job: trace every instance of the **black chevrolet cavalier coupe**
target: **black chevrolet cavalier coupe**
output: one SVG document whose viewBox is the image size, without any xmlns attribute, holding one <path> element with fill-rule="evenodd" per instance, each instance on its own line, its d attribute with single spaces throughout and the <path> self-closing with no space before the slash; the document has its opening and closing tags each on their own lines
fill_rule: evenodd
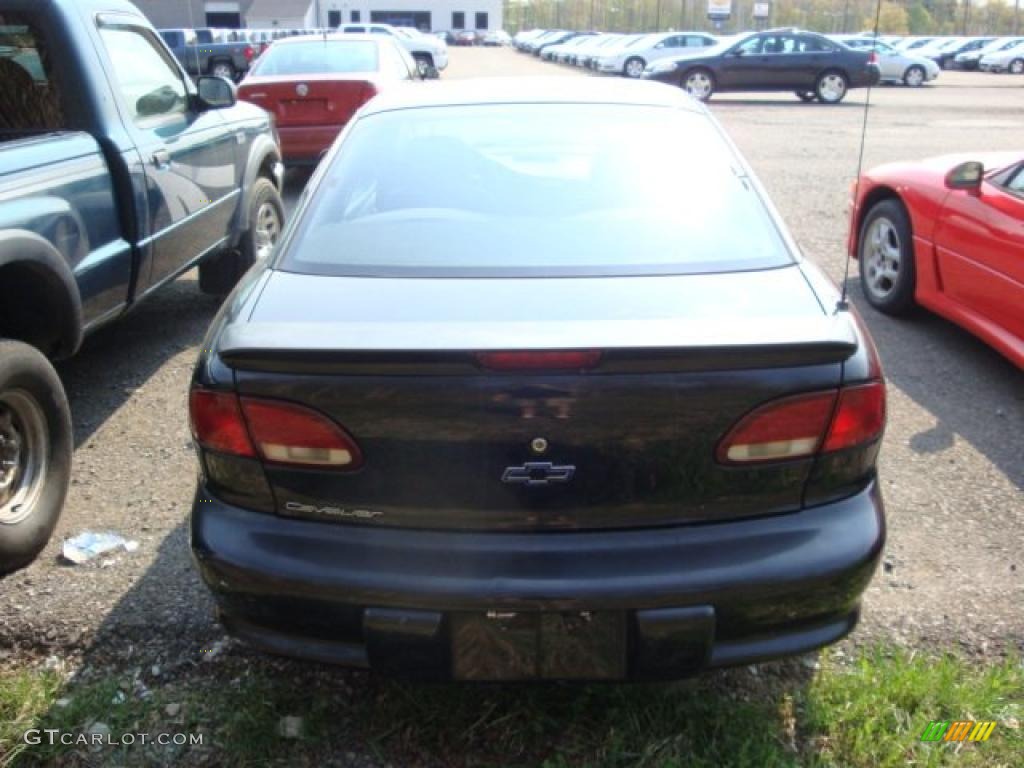
<svg viewBox="0 0 1024 768">
<path fill-rule="evenodd" d="M 190 525 L 193 553 L 229 631 L 268 651 L 412 676 L 469 680 L 668 678 L 815 649 L 850 633 L 883 547 L 884 518 L 875 465 L 885 418 L 885 389 L 873 343 L 830 282 L 801 256 L 753 173 L 707 110 L 680 91 L 652 83 L 540 79 L 452 82 L 392 91 L 373 100 L 353 120 L 315 172 L 275 255 L 248 273 L 212 325 L 190 391 L 191 422 L 202 469 Z"/>
</svg>

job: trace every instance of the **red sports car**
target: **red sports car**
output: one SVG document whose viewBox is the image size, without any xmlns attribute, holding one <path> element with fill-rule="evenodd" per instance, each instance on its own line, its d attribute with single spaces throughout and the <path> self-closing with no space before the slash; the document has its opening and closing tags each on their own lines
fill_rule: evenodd
<svg viewBox="0 0 1024 768">
<path fill-rule="evenodd" d="M 388 36 L 343 35 L 299 36 L 275 41 L 257 61 L 239 87 L 238 97 L 257 105 L 275 115 L 285 165 L 315 165 L 355 112 L 382 89 L 396 83 L 420 78 L 415 62 L 406 50 Z"/>
<path fill-rule="evenodd" d="M 869 304 L 888 314 L 898 315 L 919 304 L 943 316 L 984 340 L 1020 367 L 1024 369 L 1024 152 L 942 156 L 921 162 L 883 165 L 864 174 L 853 206 L 849 239 L 849 255 L 860 260 L 860 282 Z"/>
</svg>

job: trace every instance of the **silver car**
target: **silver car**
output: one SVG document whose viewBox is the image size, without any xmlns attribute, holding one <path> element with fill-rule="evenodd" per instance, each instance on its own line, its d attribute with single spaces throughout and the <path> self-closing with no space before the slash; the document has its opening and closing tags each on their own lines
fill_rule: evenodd
<svg viewBox="0 0 1024 768">
<path fill-rule="evenodd" d="M 1020 43 L 1015 46 L 983 56 L 979 61 L 979 69 L 988 72 L 1008 72 L 1012 74 L 1024 74 L 1024 43 Z"/>
<path fill-rule="evenodd" d="M 936 62 L 923 56 L 916 56 L 913 51 L 901 51 L 886 43 L 869 37 L 837 35 L 832 38 L 847 46 L 858 50 L 874 50 L 877 54 L 877 62 L 880 72 L 881 82 L 902 83 L 911 87 L 918 87 L 938 77 L 941 70 Z"/>
<path fill-rule="evenodd" d="M 718 39 L 704 32 L 684 32 L 650 34 L 627 48 L 619 48 L 596 58 L 596 68 L 599 72 L 620 74 L 633 78 L 640 78 L 649 63 L 668 57 L 678 56 L 687 53 L 686 49 L 691 49 L 712 46 Z"/>
</svg>

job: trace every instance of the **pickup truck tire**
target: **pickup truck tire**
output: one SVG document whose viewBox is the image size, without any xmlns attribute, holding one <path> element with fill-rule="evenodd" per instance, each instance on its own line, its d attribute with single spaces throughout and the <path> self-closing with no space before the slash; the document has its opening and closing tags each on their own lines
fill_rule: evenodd
<svg viewBox="0 0 1024 768">
<path fill-rule="evenodd" d="M 413 55 L 421 76 L 425 79 L 438 79 L 440 75 L 439 72 L 434 64 L 433 59 L 430 55 L 418 53 Z"/>
<path fill-rule="evenodd" d="M 35 348 L 18 341 L 0 340 L 0 575 L 16 570 L 30 563 L 46 545 L 58 521 L 70 481 L 73 445 L 72 426 L 69 407 L 61 381 L 50 362 Z"/>
<path fill-rule="evenodd" d="M 237 249 L 223 252 L 201 263 L 199 267 L 200 290 L 204 293 L 215 295 L 226 295 L 253 264 L 268 257 L 280 237 L 285 219 L 284 207 L 276 187 L 269 179 L 261 177 L 256 180 L 251 197 L 247 219 L 249 226 L 240 241 Z"/>
<path fill-rule="evenodd" d="M 210 64 L 210 75 L 223 77 L 234 82 L 236 71 L 233 64 L 228 61 L 215 61 Z"/>
</svg>

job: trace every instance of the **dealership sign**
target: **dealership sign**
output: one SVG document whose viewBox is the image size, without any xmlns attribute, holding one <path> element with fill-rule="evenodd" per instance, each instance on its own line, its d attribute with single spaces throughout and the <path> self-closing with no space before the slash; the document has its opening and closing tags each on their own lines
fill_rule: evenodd
<svg viewBox="0 0 1024 768">
<path fill-rule="evenodd" d="M 731 17 L 731 10 L 732 0 L 708 0 L 707 11 L 708 17 L 712 19 L 725 19 Z"/>
<path fill-rule="evenodd" d="M 770 2 L 755 2 L 753 5 L 753 18 L 758 19 L 767 19 L 770 15 Z"/>
</svg>

